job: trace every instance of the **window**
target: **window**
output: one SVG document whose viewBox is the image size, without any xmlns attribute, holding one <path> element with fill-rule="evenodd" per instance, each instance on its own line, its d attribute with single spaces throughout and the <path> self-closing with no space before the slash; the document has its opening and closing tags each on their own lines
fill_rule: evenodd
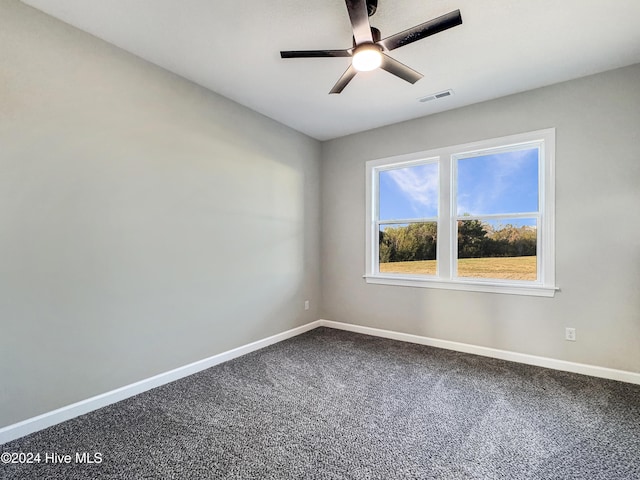
<svg viewBox="0 0 640 480">
<path fill-rule="evenodd" d="M 381 169 L 378 173 L 379 197 L 379 210 L 376 229 L 378 233 L 378 265 L 380 273 L 411 273 L 435 275 L 437 271 L 437 258 L 436 254 L 438 215 L 439 166 L 436 158 L 407 164 L 395 168 Z"/>
<path fill-rule="evenodd" d="M 553 167 L 555 144 L 555 130 L 550 129 L 367 162 L 367 282 L 372 283 L 544 296 L 553 296 L 555 292 L 554 221 L 554 184 Z"/>
</svg>

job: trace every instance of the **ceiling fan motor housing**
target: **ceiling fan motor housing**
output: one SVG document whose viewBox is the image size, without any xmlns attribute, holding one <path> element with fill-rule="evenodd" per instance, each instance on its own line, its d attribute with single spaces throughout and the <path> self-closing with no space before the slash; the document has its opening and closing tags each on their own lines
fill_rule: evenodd
<svg viewBox="0 0 640 480">
<path fill-rule="evenodd" d="M 371 27 L 371 31 L 373 40 L 373 44 L 379 42 L 381 38 L 381 34 L 380 30 L 374 27 Z M 352 37 L 353 47 L 354 48 L 358 46 L 356 42 L 355 37 Z"/>
<path fill-rule="evenodd" d="M 349 49 L 280 51 L 281 58 L 345 57 L 351 57 L 352 62 L 329 93 L 338 95 L 359 71 L 368 71 L 380 68 L 412 84 L 421 79 L 423 75 L 391 57 L 385 53 L 462 24 L 460 10 L 456 10 L 385 38 L 381 39 L 380 31 L 370 25 L 369 17 L 374 14 L 377 8 L 378 0 L 345 0 L 346 6 L 353 32 L 353 47 Z"/>
</svg>

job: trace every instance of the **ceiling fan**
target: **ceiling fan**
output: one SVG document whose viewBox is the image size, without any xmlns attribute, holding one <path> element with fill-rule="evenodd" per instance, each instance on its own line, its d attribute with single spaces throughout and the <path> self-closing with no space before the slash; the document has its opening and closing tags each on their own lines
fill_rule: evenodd
<svg viewBox="0 0 640 480">
<path fill-rule="evenodd" d="M 320 50 L 280 51 L 281 58 L 342 57 L 352 57 L 352 63 L 333 87 L 329 93 L 338 95 L 354 77 L 358 71 L 368 71 L 380 68 L 412 84 L 418 81 L 423 75 L 389 56 L 385 53 L 456 26 L 462 24 L 461 12 L 457 10 L 380 40 L 380 31 L 370 26 L 368 17 L 374 14 L 377 8 L 378 0 L 346 0 L 346 5 L 353 32 L 353 48 L 340 50 Z"/>
</svg>

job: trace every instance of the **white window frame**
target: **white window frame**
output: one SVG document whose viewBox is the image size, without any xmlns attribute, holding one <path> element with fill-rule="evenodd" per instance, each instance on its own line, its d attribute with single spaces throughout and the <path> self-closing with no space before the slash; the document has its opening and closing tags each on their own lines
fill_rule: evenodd
<svg viewBox="0 0 640 480">
<path fill-rule="evenodd" d="M 555 283 L 555 128 L 536 131 L 397 156 L 366 161 L 366 272 L 364 276 L 366 283 L 509 294 L 553 297 L 558 289 Z M 538 147 L 540 152 L 538 188 L 539 212 L 524 212 L 513 214 L 500 214 L 495 217 L 536 217 L 538 222 L 537 263 L 537 281 L 523 281 L 458 277 L 455 275 L 457 262 L 457 240 L 457 227 L 456 180 L 457 176 L 456 167 L 458 159 L 525 148 L 530 145 Z M 438 240 L 436 249 L 437 261 L 437 275 L 415 275 L 380 273 L 378 259 L 379 225 L 387 222 L 378 220 L 379 200 L 379 172 L 386 170 L 434 162 L 439 162 Z M 477 217 L 471 216 L 463 219 L 490 219 L 491 214 Z"/>
</svg>

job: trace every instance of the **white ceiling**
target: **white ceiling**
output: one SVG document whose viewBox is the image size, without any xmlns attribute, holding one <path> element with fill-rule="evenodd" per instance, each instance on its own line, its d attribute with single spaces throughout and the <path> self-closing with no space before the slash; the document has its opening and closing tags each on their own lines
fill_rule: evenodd
<svg viewBox="0 0 640 480">
<path fill-rule="evenodd" d="M 250 0 L 23 0 L 24 2 L 134 54 L 317 139 L 324 140 L 640 62 L 640 0 L 379 0 L 378 11 L 371 19 L 371 24 L 381 30 L 383 38 L 456 9 L 460 9 L 464 24 L 390 52 L 391 56 L 425 75 L 414 86 L 381 70 L 358 74 L 339 96 L 327 94 L 349 64 L 349 58 L 280 59 L 279 50 L 328 49 L 350 48 L 352 35 L 344 0 Z M 418 97 L 453 88 L 454 96 L 426 103 L 417 102 Z"/>
</svg>

